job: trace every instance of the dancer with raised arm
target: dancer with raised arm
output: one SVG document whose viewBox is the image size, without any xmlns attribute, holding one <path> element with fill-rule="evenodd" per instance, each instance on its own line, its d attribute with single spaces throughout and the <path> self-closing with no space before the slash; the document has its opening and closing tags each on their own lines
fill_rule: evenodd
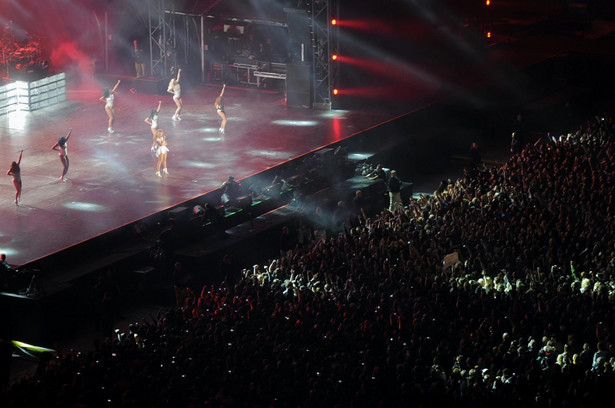
<svg viewBox="0 0 615 408">
<path fill-rule="evenodd" d="M 156 175 L 162 178 L 161 169 L 163 174 L 168 175 L 167 164 L 167 155 L 169 151 L 167 146 L 166 135 L 162 129 L 158 129 L 155 133 L 153 139 L 152 150 L 155 154 L 157 158 L 157 168 Z"/>
<path fill-rule="evenodd" d="M 52 149 L 58 151 L 59 153 L 60 160 L 63 166 L 62 176 L 58 179 L 61 181 L 66 181 L 65 177 L 68 171 L 69 165 L 69 161 L 67 149 L 67 142 L 72 132 L 72 129 L 70 129 L 66 136 L 62 136 L 55 145 L 52 146 Z"/>
<path fill-rule="evenodd" d="M 222 121 L 218 132 L 224 135 L 225 133 L 225 128 L 227 121 L 227 119 L 224 108 L 224 95 L 226 84 L 223 84 L 223 87 L 221 92 L 219 96 L 216 98 L 215 102 L 215 106 L 217 114 L 221 117 Z"/>
<path fill-rule="evenodd" d="M 106 103 L 105 105 L 105 109 L 107 113 L 108 117 L 108 129 L 107 129 L 109 133 L 114 133 L 113 127 L 114 117 L 114 96 L 117 89 L 121 81 L 119 79 L 112 89 L 106 88 L 102 89 L 102 95 L 99 100 Z"/>
<path fill-rule="evenodd" d="M 157 109 L 152 109 L 149 115 L 144 121 L 150 125 L 153 136 L 155 139 L 156 133 L 158 129 L 158 115 L 160 111 L 161 107 L 161 101 L 158 101 L 158 104 Z"/>
<path fill-rule="evenodd" d="M 177 107 L 176 111 L 171 120 L 177 121 L 181 120 L 180 114 L 182 110 L 181 87 L 180 83 L 181 71 L 181 67 L 177 73 L 177 77 L 171 79 L 168 87 L 167 92 L 173 94 L 173 99 Z"/>
<path fill-rule="evenodd" d="M 8 171 L 7 170 L 7 175 L 13 176 L 13 183 L 16 189 L 15 202 L 16 205 L 19 205 L 21 195 L 22 187 L 22 183 L 20 169 L 20 164 L 23 154 L 23 150 L 21 150 L 19 155 L 18 162 L 13 161 Z"/>
</svg>

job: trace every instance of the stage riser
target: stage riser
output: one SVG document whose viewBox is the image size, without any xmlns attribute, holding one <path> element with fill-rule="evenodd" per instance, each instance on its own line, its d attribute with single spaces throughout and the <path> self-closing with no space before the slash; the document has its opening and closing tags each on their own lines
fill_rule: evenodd
<svg viewBox="0 0 615 408">
<path fill-rule="evenodd" d="M 168 82 L 166 79 L 159 79 L 134 79 L 134 90 L 139 93 L 148 94 L 156 94 L 160 95 L 166 93 Z"/>
<path fill-rule="evenodd" d="M 121 88 L 124 89 L 128 88 L 132 92 L 143 94 L 158 95 L 169 95 L 167 92 L 167 87 L 171 78 L 154 77 L 150 76 L 143 78 L 135 78 L 134 76 L 130 76 L 117 74 L 102 74 L 97 77 L 110 87 L 119 80 L 121 81 Z M 188 81 L 182 80 L 182 91 L 187 90 L 189 87 Z"/>
</svg>

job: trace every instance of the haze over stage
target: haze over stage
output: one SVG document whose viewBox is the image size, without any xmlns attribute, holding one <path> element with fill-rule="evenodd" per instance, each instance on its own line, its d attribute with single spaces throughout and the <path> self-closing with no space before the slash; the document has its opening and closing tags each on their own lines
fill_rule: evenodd
<svg viewBox="0 0 615 408">
<path fill-rule="evenodd" d="M 559 85 L 560 67 L 575 68 L 574 64 L 565 65 L 575 52 L 592 52 L 612 48 L 609 38 L 593 40 L 589 35 L 558 39 L 542 33 L 542 26 L 536 22 L 515 39 L 515 30 L 499 43 L 487 44 L 470 31 L 453 32 L 445 23 L 434 28 L 432 20 L 417 15 L 410 24 L 403 20 L 405 31 L 395 31 L 395 41 L 389 41 L 388 32 L 366 33 L 346 47 L 338 62 L 343 64 L 342 88 L 338 99 L 348 111 L 326 111 L 286 107 L 283 94 L 249 89 L 227 88 L 225 105 L 229 119 L 226 137 L 222 140 L 217 131 L 220 121 L 213 108 L 213 102 L 220 91 L 220 85 L 194 85 L 185 87 L 182 122 L 169 120 L 175 107 L 169 95 L 157 96 L 130 91 L 132 81 L 127 79 L 121 84 L 116 101 L 115 135 L 106 134 L 107 118 L 100 98 L 100 88 L 114 85 L 113 78 L 84 74 L 90 70 L 91 56 L 102 50 L 98 42 L 72 36 L 70 30 L 80 30 L 82 25 L 93 27 L 94 9 L 72 6 L 76 4 L 102 3 L 83 0 L 71 3 L 71 21 L 80 23 L 58 27 L 55 18 L 40 18 L 47 12 L 52 17 L 51 3 L 42 5 L 21 21 L 22 26 L 41 28 L 55 36 L 45 38 L 53 57 L 51 63 L 67 63 L 67 100 L 59 105 L 33 112 L 0 116 L 0 161 L 7 169 L 21 149 L 25 149 L 22 165 L 23 191 L 21 207 L 14 206 L 14 190 L 10 177 L 4 177 L 0 197 L 0 247 L 12 264 L 21 265 L 159 211 L 170 208 L 214 189 L 230 175 L 240 179 L 355 134 L 423 106 L 455 96 L 460 105 L 474 109 L 487 108 L 490 101 L 481 92 L 497 78 L 503 85 L 490 96 L 518 105 Z M 169 176 L 161 180 L 154 176 L 155 160 L 150 153 L 151 133 L 144 119 L 160 98 L 164 101 L 159 123 L 169 136 Z M 70 166 L 67 183 L 58 182 L 62 167 L 57 155 L 50 147 L 70 128 L 74 128 L 69 144 Z M 428 143 L 437 144 L 430 134 L 411 128 L 408 132 L 426 142 L 417 151 Z M 535 84 L 527 77 L 545 72 L 550 82 Z M 467 149 L 466 140 L 459 137 L 461 130 L 457 126 L 450 139 L 457 138 L 457 145 Z M 381 48 L 383 44 L 404 49 L 397 55 Z M 450 126 L 429 117 L 429 126 Z M 502 28 L 510 30 L 527 25 L 511 23 Z M 10 0 L 8 4 L 21 11 L 20 2 Z M 132 37 L 127 34 L 120 40 L 129 45 Z M 80 48 L 74 40 L 80 40 L 90 48 Z M 121 25 L 127 32 L 134 27 Z M 494 122 L 500 118 L 482 118 Z M 482 147 L 491 141 L 485 138 Z"/>
<path fill-rule="evenodd" d="M 218 132 L 220 119 L 213 108 L 213 102 L 221 89 L 215 86 L 200 86 L 184 91 L 184 109 L 180 123 L 170 120 L 175 108 L 170 96 L 148 95 L 129 92 L 129 81 L 121 84 L 115 101 L 116 113 L 114 134 L 107 134 L 107 119 L 103 103 L 98 100 L 104 80 L 89 77 L 69 85 L 66 102 L 34 112 L 15 112 L 0 117 L 0 162 L 8 165 L 16 159 L 21 149 L 25 150 L 21 164 L 23 185 L 22 204 L 18 208 L 14 203 L 14 188 L 10 177 L 3 178 L 0 200 L 0 246 L 12 264 L 21 265 L 203 194 L 216 188 L 230 175 L 240 179 L 342 139 L 387 119 L 387 114 L 352 111 L 323 111 L 286 107 L 282 94 L 226 88 L 225 105 L 229 119 L 226 136 L 221 137 Z M 170 175 L 161 179 L 155 176 L 155 159 L 151 153 L 152 133 L 144 120 L 159 100 L 163 101 L 159 125 L 167 134 L 170 151 L 168 161 Z M 62 168 L 58 155 L 50 147 L 72 127 L 73 132 L 68 145 L 70 164 L 67 183 L 58 181 Z"/>
</svg>

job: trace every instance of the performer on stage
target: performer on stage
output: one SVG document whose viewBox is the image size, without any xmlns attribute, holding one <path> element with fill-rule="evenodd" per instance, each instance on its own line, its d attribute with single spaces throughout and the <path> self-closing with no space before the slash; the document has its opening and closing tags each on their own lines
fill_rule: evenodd
<svg viewBox="0 0 615 408">
<path fill-rule="evenodd" d="M 67 135 L 59 138 L 58 142 L 51 148 L 54 150 L 59 151 L 59 155 L 63 168 L 62 174 L 59 180 L 66 181 L 65 177 L 67 173 L 69 166 L 69 160 L 67 150 L 67 142 L 72 132 L 72 129 L 70 129 Z"/>
<path fill-rule="evenodd" d="M 219 131 L 221 134 L 225 134 L 225 128 L 227 121 L 227 119 L 224 108 L 224 97 L 223 97 L 225 89 L 226 84 L 224 84 L 222 90 L 220 94 L 216 99 L 215 102 L 215 106 L 217 113 L 222 119 Z"/>
<path fill-rule="evenodd" d="M 13 183 L 15 187 L 16 191 L 15 200 L 15 204 L 18 205 L 20 200 L 22 188 L 22 183 L 20 169 L 20 164 L 23 154 L 23 150 L 21 150 L 19 155 L 18 162 L 13 161 L 6 175 L 13 175 Z"/>
<path fill-rule="evenodd" d="M 108 125 L 108 133 L 114 133 L 113 127 L 114 115 L 114 96 L 115 92 L 121 81 L 119 79 L 112 89 L 104 88 L 102 92 L 102 96 L 98 99 L 103 102 L 106 102 L 105 109 L 109 118 Z"/>
<path fill-rule="evenodd" d="M 133 42 L 134 48 L 133 46 L 132 54 L 135 66 L 136 78 L 140 78 L 145 76 L 145 57 L 143 49 L 140 48 L 136 39 Z"/>
<path fill-rule="evenodd" d="M 158 101 L 158 104 L 157 109 L 152 109 L 149 116 L 145 119 L 145 122 L 149 124 L 154 138 L 156 137 L 156 132 L 158 128 L 158 115 L 161 108 L 161 101 Z"/>
<path fill-rule="evenodd" d="M 178 121 L 181 120 L 180 114 L 182 109 L 181 88 L 180 81 L 181 71 L 181 67 L 177 73 L 177 78 L 173 78 L 171 79 L 168 87 L 167 92 L 173 94 L 173 99 L 177 107 L 176 111 L 172 118 L 172 120 Z"/>
<path fill-rule="evenodd" d="M 157 169 L 156 174 L 158 177 L 162 177 L 161 170 L 162 167 L 162 173 L 168 175 L 167 164 L 167 155 L 169 150 L 167 146 L 166 135 L 162 129 L 158 129 L 155 133 L 153 141 L 152 149 L 155 153 L 157 158 Z"/>
</svg>

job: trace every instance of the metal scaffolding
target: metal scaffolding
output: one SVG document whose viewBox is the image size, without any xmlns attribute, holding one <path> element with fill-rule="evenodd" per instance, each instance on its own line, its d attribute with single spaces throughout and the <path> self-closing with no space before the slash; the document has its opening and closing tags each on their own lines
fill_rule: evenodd
<svg viewBox="0 0 615 408">
<path fill-rule="evenodd" d="M 167 48 L 170 42 L 168 42 L 171 31 L 165 18 L 166 0 L 150 0 L 148 3 L 149 18 L 150 48 L 150 75 L 155 76 L 165 76 L 168 72 L 168 52 Z"/>
<path fill-rule="evenodd" d="M 166 77 L 175 75 L 179 66 L 188 65 L 191 56 L 196 56 L 197 47 L 201 65 L 201 81 L 205 80 L 205 45 L 204 41 L 205 29 L 204 14 L 191 14 L 175 11 L 175 0 L 149 0 L 150 64 L 150 75 L 155 76 Z M 211 7 L 218 2 L 210 2 L 207 7 Z"/>
<path fill-rule="evenodd" d="M 313 45 L 312 43 L 313 55 L 312 64 L 313 106 L 316 108 L 327 109 L 331 109 L 331 77 L 332 79 L 330 56 L 331 52 L 330 45 L 330 15 L 329 6 L 330 0 L 313 0 L 311 14 L 312 37 Z"/>
</svg>

